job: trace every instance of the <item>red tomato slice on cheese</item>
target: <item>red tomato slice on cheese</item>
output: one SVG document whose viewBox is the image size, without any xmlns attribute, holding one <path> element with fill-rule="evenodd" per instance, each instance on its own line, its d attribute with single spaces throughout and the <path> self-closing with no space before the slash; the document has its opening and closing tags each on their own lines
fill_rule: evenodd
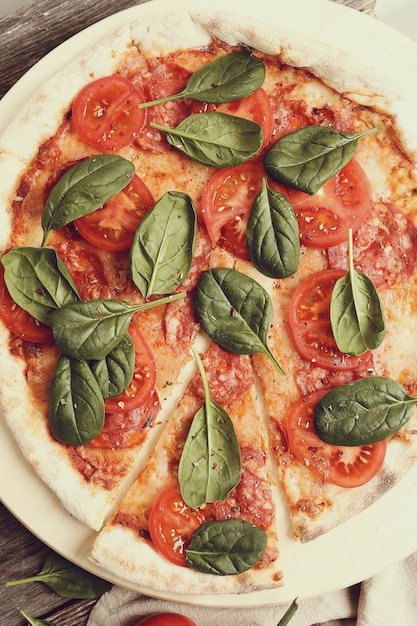
<svg viewBox="0 0 417 626">
<path fill-rule="evenodd" d="M 181 496 L 178 485 L 174 484 L 162 491 L 153 505 L 149 518 L 149 530 L 152 541 L 157 550 L 166 558 L 177 565 L 186 566 L 186 550 L 191 540 L 192 535 L 203 523 L 209 519 L 209 512 L 203 509 L 191 509 L 184 502 Z"/>
<path fill-rule="evenodd" d="M 216 111 L 225 113 L 253 121 L 262 127 L 264 138 L 263 145 L 265 146 L 271 138 L 274 124 L 274 117 L 271 105 L 267 93 L 261 87 L 252 94 L 244 98 L 226 103 L 222 104 L 213 104 L 194 102 L 193 107 L 193 113 L 201 112 Z"/>
<path fill-rule="evenodd" d="M 115 398 L 109 398 L 105 400 L 105 408 L 107 413 L 120 412 L 129 412 L 140 407 L 148 401 L 156 387 L 157 373 L 157 368 L 154 356 L 147 342 L 136 324 L 134 322 L 129 325 L 129 333 L 133 341 L 135 352 L 135 364 L 133 377 L 131 382 L 125 391 Z"/>
<path fill-rule="evenodd" d="M 74 221 L 75 226 L 83 238 L 102 249 L 114 251 L 121 251 L 130 249 L 138 225 L 143 217 L 154 204 L 154 199 L 151 192 L 141 178 L 135 175 L 129 184 L 113 198 L 109 200 L 100 208 Z"/>
<path fill-rule="evenodd" d="M 288 189 L 288 197 L 298 219 L 301 243 L 306 246 L 318 248 L 329 248 L 347 240 L 349 228 L 355 232 L 365 220 L 373 205 L 371 185 L 365 173 L 357 161 L 351 160 L 338 174 L 326 182 L 316 194 L 312 195 L 296 190 Z"/>
<path fill-rule="evenodd" d="M 307 466 L 324 481 L 346 488 L 352 488 L 360 486 L 372 479 L 381 467 L 384 461 L 387 445 L 386 440 L 371 445 L 351 446 L 332 446 L 322 441 L 315 432 L 313 418 L 316 405 L 326 392 L 318 392 L 298 401 L 292 406 L 287 419 L 287 431 L 289 448 L 297 459 L 302 463 Z"/>
<path fill-rule="evenodd" d="M 212 243 L 218 243 L 223 247 L 240 258 L 249 258 L 246 241 L 247 222 L 256 196 L 262 188 L 262 179 L 267 176 L 263 165 L 257 161 L 249 161 L 241 165 L 218 170 L 210 179 L 203 190 L 202 199 L 202 215 Z M 286 195 L 286 188 L 278 183 L 269 181 L 270 186 L 275 190 Z"/>
<path fill-rule="evenodd" d="M 129 80 L 120 76 L 115 75 L 98 79 L 85 86 L 74 99 L 72 110 L 72 117 L 74 128 L 83 140 L 88 144 L 104 151 L 117 150 L 128 145 L 141 131 L 144 125 L 146 117 L 145 109 L 141 109 L 137 106 L 144 101 L 143 95 Z"/>
<path fill-rule="evenodd" d="M 333 288 L 336 281 L 347 273 L 343 270 L 334 269 L 332 270 L 325 270 L 312 274 L 297 287 L 292 296 L 289 306 L 289 325 L 298 352 L 303 358 L 317 366 L 330 370 L 353 370 L 365 365 L 371 356 L 368 351 L 360 356 L 352 356 L 344 354 L 338 349 L 332 332 L 330 318 L 330 305 Z"/>
<path fill-rule="evenodd" d="M 53 341 L 53 336 L 52 329 L 48 326 L 40 322 L 14 302 L 7 289 L 4 279 L 4 267 L 0 262 L 0 318 L 11 332 L 27 341 L 37 343 L 48 343 Z"/>
</svg>

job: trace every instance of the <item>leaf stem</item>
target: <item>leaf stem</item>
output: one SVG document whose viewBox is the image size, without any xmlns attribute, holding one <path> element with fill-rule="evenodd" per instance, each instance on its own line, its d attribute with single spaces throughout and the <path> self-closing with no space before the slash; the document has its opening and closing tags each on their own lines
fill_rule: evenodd
<svg viewBox="0 0 417 626">
<path fill-rule="evenodd" d="M 285 376 L 287 374 L 286 373 L 276 359 L 270 350 L 266 347 L 266 353 L 265 351 L 266 356 L 270 359 L 274 366 L 277 368 L 281 375 Z"/>
<path fill-rule="evenodd" d="M 297 598 L 295 598 L 290 606 L 279 622 L 277 626 L 287 626 L 287 625 L 295 614 L 298 608 Z"/>
<path fill-rule="evenodd" d="M 194 346 L 191 346 L 191 350 L 193 354 L 195 359 L 202 379 L 205 399 L 206 409 L 209 402 L 210 394 L 207 379 L 202 361 L 200 356 L 198 352 Z"/>
<path fill-rule="evenodd" d="M 348 248 L 349 268 L 349 272 L 351 276 L 352 276 L 354 272 L 353 253 L 353 232 L 351 228 L 349 228 L 348 233 Z"/>
<path fill-rule="evenodd" d="M 176 94 L 171 95 L 163 98 L 151 101 L 140 103 L 138 106 L 139 109 L 149 108 L 158 105 L 181 98 L 181 97 L 185 97 L 187 96 L 187 92 L 183 91 Z"/>
<path fill-rule="evenodd" d="M 146 302 L 136 306 L 132 305 L 132 313 L 137 312 L 144 311 L 148 309 L 154 308 L 161 305 L 168 304 L 175 301 L 186 297 L 187 293 L 184 291 L 178 292 L 168 296 L 158 299 Z"/>
<path fill-rule="evenodd" d="M 23 584 L 34 582 L 38 582 L 40 577 L 36 576 L 26 578 L 18 579 L 6 582 L 6 587 L 12 587 L 17 586 Z"/>
</svg>

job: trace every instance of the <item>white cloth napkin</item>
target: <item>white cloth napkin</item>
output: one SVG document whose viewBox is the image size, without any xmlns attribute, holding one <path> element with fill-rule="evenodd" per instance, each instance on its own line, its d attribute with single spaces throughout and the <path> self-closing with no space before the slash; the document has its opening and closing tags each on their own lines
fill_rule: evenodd
<svg viewBox="0 0 417 626">
<path fill-rule="evenodd" d="M 417 552 L 406 559 L 389 567 L 383 572 L 358 585 L 315 598 L 298 600 L 299 607 L 289 626 L 417 626 Z M 184 614 L 200 626 L 276 626 L 290 604 L 270 607 L 224 609 L 192 606 L 154 599 L 118 587 L 114 587 L 98 601 L 91 614 L 87 626 L 133 626 L 134 621 L 153 613 L 174 612 Z"/>
</svg>

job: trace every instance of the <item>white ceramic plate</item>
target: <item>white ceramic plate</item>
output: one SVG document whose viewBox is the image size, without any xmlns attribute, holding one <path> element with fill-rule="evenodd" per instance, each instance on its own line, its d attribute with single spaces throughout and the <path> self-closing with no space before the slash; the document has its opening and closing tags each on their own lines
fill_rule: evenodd
<svg viewBox="0 0 417 626">
<path fill-rule="evenodd" d="M 417 550 L 417 467 L 398 485 L 367 510 L 315 541 L 302 545 L 297 543 L 292 536 L 284 500 L 278 508 L 278 520 L 281 545 L 281 555 L 285 584 L 281 589 L 236 596 L 229 595 L 209 596 L 157 593 L 150 589 L 128 584 L 95 567 L 88 559 L 89 548 L 95 533 L 66 513 L 56 498 L 26 463 L 4 423 L 0 417 L 0 470 L 2 477 L 0 493 L 3 502 L 30 531 L 53 549 L 78 565 L 114 582 L 148 595 L 179 602 L 215 606 L 257 606 L 288 602 L 295 597 L 310 597 L 348 586 L 372 576 L 394 562 Z M 410 97 L 415 98 L 417 111 L 417 95 L 415 87 L 417 72 L 417 44 L 371 17 L 326 0 L 255 0 L 228 0 L 226 10 L 276 22 L 281 26 L 345 50 L 355 59 L 377 65 L 395 82 L 410 87 Z M 94 43 L 129 22 L 172 9 L 172 0 L 154 0 L 107 18 L 70 39 L 44 58 L 25 75 L 0 102 L 0 135 L 19 108 L 43 82 Z M 210 0 L 210 9 L 224 10 L 224 0 Z M 196 7 L 202 0 L 185 0 L 175 4 Z"/>
</svg>

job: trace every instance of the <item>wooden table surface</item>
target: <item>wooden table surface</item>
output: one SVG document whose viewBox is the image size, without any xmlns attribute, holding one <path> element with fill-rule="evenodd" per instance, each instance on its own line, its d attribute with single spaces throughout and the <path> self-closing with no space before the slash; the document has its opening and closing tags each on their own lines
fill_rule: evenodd
<svg viewBox="0 0 417 626">
<path fill-rule="evenodd" d="M 15 13 L 0 19 L 0 98 L 36 62 L 62 42 L 88 26 L 114 13 L 140 3 L 130 0 L 62 0 L 36 0 Z M 6 581 L 37 574 L 51 550 L 35 537 L 0 503 L 0 548 L 1 562 L 0 585 L 0 623 L 10 626 L 22 626 L 27 623 L 20 615 L 21 609 L 35 618 L 52 621 L 58 626 L 85 626 L 95 600 L 65 600 L 41 583 L 33 583 L 16 587 L 5 587 Z M 372 14 L 377 0 L 333 0 L 361 11 Z M 3 476 L 2 481 L 14 478 L 11 471 L 10 476 Z"/>
</svg>

